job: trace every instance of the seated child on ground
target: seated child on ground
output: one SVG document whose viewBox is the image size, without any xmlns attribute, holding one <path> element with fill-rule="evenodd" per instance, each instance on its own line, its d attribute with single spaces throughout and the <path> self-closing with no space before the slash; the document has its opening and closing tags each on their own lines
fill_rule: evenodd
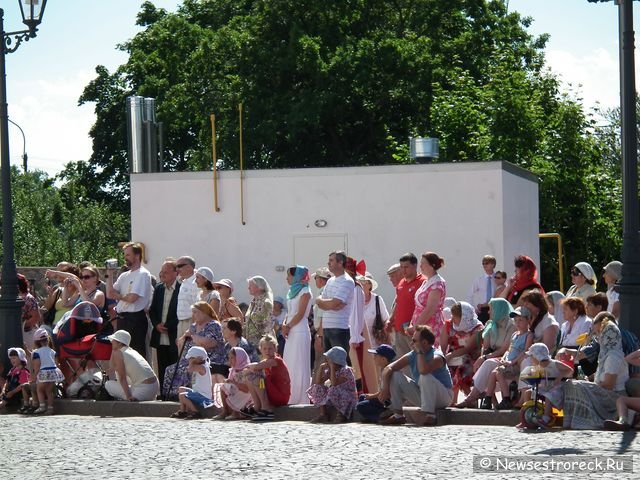
<svg viewBox="0 0 640 480">
<path fill-rule="evenodd" d="M 171 415 L 172 418 L 183 418 L 188 419 L 201 418 L 201 414 L 200 410 L 208 408 L 213 405 L 212 396 L 212 380 L 210 372 L 210 363 L 208 355 L 204 347 L 192 346 L 187 353 L 186 357 L 189 361 L 187 372 L 192 374 L 191 388 L 183 386 L 179 387 L 179 395 L 180 409 Z"/>
<path fill-rule="evenodd" d="M 213 390 L 213 394 L 214 404 L 223 410 L 213 419 L 222 420 L 229 416 L 239 419 L 247 418 L 240 412 L 251 402 L 251 396 L 248 387 L 245 385 L 244 370 L 249 363 L 249 357 L 245 350 L 239 347 L 233 347 L 230 351 L 228 356 L 230 369 L 228 378 L 222 383 L 215 383 Z"/>
<path fill-rule="evenodd" d="M 382 388 L 382 374 L 379 374 L 381 384 L 377 392 L 360 395 L 359 401 L 356 406 L 357 410 L 366 421 L 375 423 L 378 422 L 380 415 L 388 408 L 377 398 Z M 395 359 L 396 353 L 390 345 L 383 344 L 374 349 L 369 349 L 368 352 L 374 354 L 374 362 L 376 367 L 380 372 Z"/>
<path fill-rule="evenodd" d="M 526 356 L 527 347 L 532 343 L 533 335 L 529 330 L 527 317 L 519 315 L 515 315 L 515 324 L 517 331 L 512 334 L 509 349 L 503 356 L 500 361 L 500 365 L 493 370 L 489 377 L 486 395 L 491 396 L 494 404 L 498 402 L 495 396 L 496 387 L 499 387 L 501 393 L 502 399 L 496 408 L 499 410 L 512 408 L 514 399 L 510 398 L 510 393 L 509 388 L 510 382 L 517 382 L 520 372 L 520 365 L 522 361 Z"/>
<path fill-rule="evenodd" d="M 357 402 L 357 394 L 355 378 L 353 371 L 347 364 L 347 353 L 342 347 L 334 346 L 325 353 L 326 362 L 321 364 L 314 375 L 313 382 L 307 391 L 309 398 L 313 404 L 320 407 L 320 414 L 311 421 L 317 423 L 325 423 L 329 421 L 328 407 L 333 407 L 338 411 L 333 423 L 344 423 L 350 419 Z M 329 385 L 325 385 L 328 379 Z"/>
<path fill-rule="evenodd" d="M 290 395 L 290 379 L 288 369 L 281 356 L 277 354 L 278 343 L 276 339 L 269 334 L 261 338 L 259 346 L 263 359 L 257 363 L 251 363 L 246 367 L 245 384 L 248 388 L 253 402 L 253 407 L 246 412 L 256 420 L 268 420 L 273 419 L 273 411 L 275 407 L 287 405 Z"/>
<path fill-rule="evenodd" d="M 9 407 L 17 407 L 24 395 L 22 386 L 29 383 L 29 371 L 27 368 L 27 360 L 25 352 L 22 348 L 10 348 L 8 351 L 8 356 L 11 364 L 11 368 L 8 374 L 0 396 L 0 408 Z"/>
</svg>

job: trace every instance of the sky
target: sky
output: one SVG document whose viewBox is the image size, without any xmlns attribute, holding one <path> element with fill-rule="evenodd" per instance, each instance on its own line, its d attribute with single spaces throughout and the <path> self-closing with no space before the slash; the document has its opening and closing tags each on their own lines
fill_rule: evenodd
<svg viewBox="0 0 640 480">
<path fill-rule="evenodd" d="M 95 65 L 105 65 L 111 72 L 126 61 L 126 55 L 116 49 L 117 45 L 133 37 L 139 29 L 134 24 L 142 0 L 49 0 L 36 38 L 22 44 L 16 52 L 6 55 L 8 109 L 10 119 L 20 125 L 25 132 L 29 169 L 45 170 L 51 176 L 62 170 L 66 162 L 88 159 L 92 153 L 89 131 L 95 120 L 92 103 L 78 107 L 78 100 L 84 88 L 95 76 Z M 587 109 L 597 104 L 610 109 L 619 105 L 618 45 L 618 8 L 613 2 L 589 3 L 585 0 L 508 0 L 509 9 L 534 18 L 529 31 L 535 35 L 546 33 L 551 35 L 546 51 L 547 62 L 552 71 L 560 75 L 576 98 L 582 98 Z M 5 31 L 14 31 L 23 29 L 17 0 L 0 0 L 0 5 L 4 10 Z M 23 139 L 18 129 L 9 125 L 11 162 L 22 166 Z M 178 0 L 153 0 L 156 6 L 175 11 L 182 2 Z M 634 1 L 634 27 L 638 36 L 640 13 Z"/>
</svg>

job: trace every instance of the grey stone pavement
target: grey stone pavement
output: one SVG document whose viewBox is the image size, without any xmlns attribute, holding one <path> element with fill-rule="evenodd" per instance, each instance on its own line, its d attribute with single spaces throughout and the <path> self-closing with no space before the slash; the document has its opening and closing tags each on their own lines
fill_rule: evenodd
<svg viewBox="0 0 640 480">
<path fill-rule="evenodd" d="M 315 425 L 303 422 L 287 421 L 257 424 L 243 421 L 218 421 L 208 420 L 189 421 L 141 417 L 119 418 L 58 415 L 47 417 L 29 417 L 3 414 L 0 418 L 0 479 L 156 479 L 324 479 L 479 478 L 483 479 L 512 478 L 637 478 L 640 471 L 640 441 L 634 432 L 623 433 L 595 431 L 557 431 L 525 433 L 512 427 L 448 425 L 436 427 L 418 427 L 414 426 L 386 427 L 353 423 L 341 425 Z M 589 473 L 514 472 L 482 473 L 473 471 L 472 455 L 530 455 L 542 459 L 579 455 L 587 459 L 597 455 L 635 455 L 634 473 L 603 472 Z"/>
</svg>

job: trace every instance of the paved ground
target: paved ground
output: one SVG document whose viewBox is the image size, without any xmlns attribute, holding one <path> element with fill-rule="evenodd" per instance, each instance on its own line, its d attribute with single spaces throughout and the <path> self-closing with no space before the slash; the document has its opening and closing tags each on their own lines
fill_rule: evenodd
<svg viewBox="0 0 640 480">
<path fill-rule="evenodd" d="M 524 474 L 506 473 L 492 474 L 473 472 L 473 455 L 532 455 L 544 460 L 547 454 L 561 460 L 563 455 L 634 455 L 640 445 L 635 433 L 561 431 L 532 433 L 519 432 L 514 428 L 449 425 L 435 428 L 407 426 L 385 427 L 352 423 L 344 425 L 316 425 L 290 421 L 259 424 L 237 421 L 182 421 L 163 418 L 110 418 L 70 416 L 30 417 L 3 414 L 0 418 L 0 478 L 95 479 L 101 478 L 124 479 L 180 478 L 296 479 L 488 478 L 525 478 Z M 640 456 L 636 455 L 636 473 L 598 473 L 599 478 L 638 478 Z M 552 473 L 532 475 L 536 478 L 592 478 L 596 475 Z"/>
</svg>

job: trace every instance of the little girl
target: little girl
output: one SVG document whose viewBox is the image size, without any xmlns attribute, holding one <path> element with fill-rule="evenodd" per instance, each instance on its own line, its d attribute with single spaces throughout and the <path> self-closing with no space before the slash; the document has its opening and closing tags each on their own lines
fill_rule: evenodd
<svg viewBox="0 0 640 480">
<path fill-rule="evenodd" d="M 52 348 L 52 343 L 47 331 L 43 328 L 38 328 L 34 334 L 34 344 L 36 348 L 32 353 L 33 376 L 37 379 L 37 394 L 39 406 L 33 413 L 36 414 L 53 414 L 53 407 L 54 395 L 53 391 L 55 384 L 64 381 L 64 377 L 57 365 L 56 360 L 56 353 Z"/>
<path fill-rule="evenodd" d="M 515 324 L 517 331 L 513 333 L 508 351 L 504 354 L 500 361 L 500 365 L 493 370 L 489 377 L 486 391 L 486 395 L 491 397 L 494 404 L 498 402 L 495 396 L 496 387 L 499 386 L 501 392 L 502 398 L 501 402 L 497 404 L 497 410 L 504 410 L 513 408 L 513 399 L 510 398 L 509 385 L 510 381 L 515 381 L 519 378 L 521 361 L 526 357 L 526 353 L 528 346 L 532 343 L 533 335 L 529 330 L 528 321 L 527 316 L 515 315 Z"/>
<path fill-rule="evenodd" d="M 459 390 L 463 391 L 467 396 L 470 392 L 473 381 L 474 370 L 473 366 L 480 353 L 481 333 L 484 326 L 479 320 L 474 307 L 466 302 L 461 302 L 451 306 L 451 321 L 446 321 L 441 333 L 440 345 L 445 356 L 453 381 L 453 397 L 452 404 L 455 404 Z"/>
<path fill-rule="evenodd" d="M 321 364 L 314 376 L 313 383 L 307 391 L 308 396 L 313 404 L 319 406 L 319 416 L 313 419 L 312 423 L 325 423 L 329 422 L 328 407 L 333 407 L 338 411 L 333 423 L 344 423 L 350 419 L 357 402 L 357 394 L 355 378 L 353 371 L 347 364 L 347 353 L 342 347 L 334 346 L 325 353 L 326 363 Z M 329 386 L 324 384 L 329 380 Z"/>
<path fill-rule="evenodd" d="M 10 348 L 8 351 L 8 356 L 12 367 L 9 372 L 0 397 L 0 408 L 16 406 L 20 401 L 21 396 L 24 396 L 22 385 L 29 383 L 29 371 L 27 368 L 27 360 L 25 352 L 22 348 Z"/>
<path fill-rule="evenodd" d="M 536 421 L 541 428 L 550 428 L 550 424 L 552 415 L 552 408 L 562 409 L 564 400 L 562 382 L 562 378 L 571 378 L 573 375 L 573 368 L 558 360 L 551 359 L 547 345 L 543 343 L 534 343 L 527 352 L 527 355 L 531 356 L 534 365 L 544 368 L 544 379 L 540 384 L 538 388 L 539 393 L 545 398 L 544 407 L 544 415 Z M 517 427 L 523 427 L 520 423 Z"/>
<path fill-rule="evenodd" d="M 243 371 L 249 363 L 249 357 L 245 350 L 239 347 L 233 347 L 229 353 L 229 364 L 230 368 L 228 377 L 224 383 L 215 383 L 213 391 L 214 404 L 222 410 L 220 414 L 213 418 L 217 420 L 222 420 L 230 416 L 236 419 L 242 419 L 246 418 L 240 411 L 248 405 L 251 400 L 248 387 L 244 383 Z"/>
<path fill-rule="evenodd" d="M 290 380 L 287 366 L 282 358 L 276 353 L 278 346 L 277 340 L 269 335 L 265 335 L 260 341 L 259 347 L 263 358 L 260 362 L 249 364 L 246 369 L 248 373 L 245 377 L 245 384 L 248 388 L 252 398 L 254 411 L 253 420 L 259 421 L 270 420 L 274 419 L 273 408 L 287 405 L 290 395 Z"/>
<path fill-rule="evenodd" d="M 200 410 L 208 408 L 213 405 L 212 396 L 212 377 L 210 373 L 210 362 L 209 357 L 206 351 L 203 347 L 193 346 L 188 350 L 186 357 L 189 361 L 187 372 L 192 374 L 192 389 L 184 386 L 179 387 L 179 395 L 180 409 L 172 414 L 170 418 L 196 419 L 202 417 Z"/>
</svg>

